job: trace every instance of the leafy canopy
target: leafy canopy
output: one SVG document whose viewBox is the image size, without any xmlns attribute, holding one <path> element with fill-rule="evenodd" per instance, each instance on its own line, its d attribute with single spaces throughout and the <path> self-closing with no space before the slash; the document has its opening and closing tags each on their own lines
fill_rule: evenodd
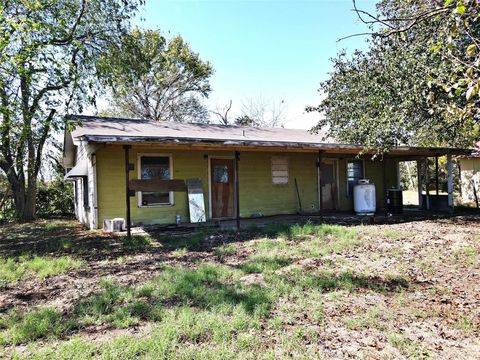
<svg viewBox="0 0 480 360">
<path fill-rule="evenodd" d="M 97 90 L 95 78 L 97 61 L 104 49 L 118 42 L 129 27 L 128 22 L 143 0 L 3 0 L 0 5 L 0 167 L 6 175 L 15 197 L 16 216 L 25 220 L 34 217 L 35 207 L 36 181 L 43 157 L 44 150 L 50 139 L 52 131 L 58 130 L 65 124 L 62 116 L 73 109 L 81 111 L 83 103 L 94 102 Z"/>
<path fill-rule="evenodd" d="M 191 50 L 186 42 L 179 35 L 168 41 L 158 30 L 141 30 L 136 28 L 124 37 L 120 47 L 112 46 L 102 59 L 102 78 L 112 93 L 113 112 L 120 115 L 165 121 L 194 122 L 203 122 L 207 121 L 208 113 L 202 103 L 202 98 L 208 97 L 211 90 L 209 79 L 213 73 L 213 69 L 210 63 L 202 61 L 199 55 Z"/>
<path fill-rule="evenodd" d="M 326 128 L 330 135 L 341 141 L 360 144 L 381 153 L 397 145 L 436 145 L 469 146 L 479 133 L 480 116 L 479 77 L 479 48 L 480 42 L 479 9 L 476 1 L 441 2 L 434 0 L 383 0 L 377 6 L 378 16 L 359 11 L 362 20 L 370 26 L 373 35 L 368 52 L 355 51 L 351 57 L 343 52 L 333 60 L 333 71 L 329 79 L 321 83 L 320 90 L 324 98 L 317 107 L 307 107 L 308 111 L 318 111 L 324 116 L 314 129 Z"/>
</svg>

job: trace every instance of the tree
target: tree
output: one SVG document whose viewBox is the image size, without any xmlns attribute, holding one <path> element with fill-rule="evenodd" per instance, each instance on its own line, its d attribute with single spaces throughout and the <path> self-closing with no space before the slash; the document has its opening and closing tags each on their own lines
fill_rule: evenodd
<svg viewBox="0 0 480 360">
<path fill-rule="evenodd" d="M 479 102 L 477 86 L 478 82 L 478 59 L 472 62 L 478 51 L 479 25 L 478 8 L 475 1 L 441 2 L 434 0 L 384 0 L 377 6 L 378 16 L 356 9 L 361 20 L 370 26 L 372 37 L 368 52 L 356 51 L 350 58 L 343 52 L 333 62 L 334 69 L 329 79 L 321 83 L 320 90 L 326 96 L 319 106 L 306 108 L 310 111 L 319 111 L 325 115 L 315 129 L 326 128 L 330 135 L 340 140 L 364 145 L 381 153 L 397 145 L 439 145 L 468 146 L 479 133 Z M 469 74 L 470 78 L 466 79 L 464 74 Z"/>
<path fill-rule="evenodd" d="M 202 99 L 208 96 L 211 90 L 209 79 L 213 73 L 213 69 L 210 63 L 202 61 L 197 53 L 193 52 L 179 35 L 168 41 L 159 31 L 153 30 L 143 31 L 137 28 L 125 36 L 120 47 L 112 46 L 102 59 L 103 68 L 102 77 L 112 94 L 112 104 L 116 112 L 122 115 L 164 121 L 193 122 L 207 122 L 208 112 L 202 104 Z"/>
<path fill-rule="evenodd" d="M 211 110 L 211 111 L 217 118 L 220 123 L 224 125 L 229 125 L 230 121 L 229 120 L 229 113 L 232 107 L 232 100 L 230 100 L 228 104 L 226 104 L 223 106 L 217 106 L 215 110 Z"/>
<path fill-rule="evenodd" d="M 269 101 L 262 97 L 256 98 L 248 98 L 243 101 L 241 111 L 243 114 L 235 119 L 235 124 L 242 126 L 269 127 L 278 127 L 282 126 L 285 120 L 285 104 L 283 100 L 277 102 L 273 100 Z"/>
<path fill-rule="evenodd" d="M 81 111 L 81 106 L 87 102 L 94 103 L 96 91 L 95 81 L 96 63 L 103 49 L 116 43 L 127 30 L 129 20 L 144 0 L 45 0 L 29 1 L 5 0 L 0 3 L 0 146 L 0 167 L 6 175 L 14 197 L 15 214 L 18 219 L 27 220 L 33 219 L 35 215 L 37 184 L 37 177 L 41 166 L 44 149 L 52 132 L 58 130 L 65 124 L 62 115 L 73 108 Z"/>
</svg>

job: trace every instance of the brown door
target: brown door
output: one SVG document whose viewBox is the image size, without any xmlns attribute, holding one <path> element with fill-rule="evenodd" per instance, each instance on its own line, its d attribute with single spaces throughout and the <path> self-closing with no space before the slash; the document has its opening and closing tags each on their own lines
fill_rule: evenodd
<svg viewBox="0 0 480 360">
<path fill-rule="evenodd" d="M 211 177 L 211 188 L 212 210 L 212 218 L 225 218 L 234 217 L 234 170 L 234 159 L 210 159 Z"/>
<path fill-rule="evenodd" d="M 321 179 L 320 180 L 322 191 L 322 210 L 332 210 L 336 209 L 337 201 L 337 190 L 336 167 L 336 162 L 332 160 L 324 160 L 321 165 L 320 174 Z"/>
</svg>

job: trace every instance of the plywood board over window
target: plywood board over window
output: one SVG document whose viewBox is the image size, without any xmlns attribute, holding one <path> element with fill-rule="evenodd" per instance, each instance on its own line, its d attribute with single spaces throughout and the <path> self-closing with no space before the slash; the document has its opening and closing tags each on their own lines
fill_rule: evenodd
<svg viewBox="0 0 480 360">
<path fill-rule="evenodd" d="M 271 160 L 272 176 L 272 180 L 273 184 L 288 184 L 289 180 L 288 158 L 284 156 L 272 156 Z"/>
</svg>

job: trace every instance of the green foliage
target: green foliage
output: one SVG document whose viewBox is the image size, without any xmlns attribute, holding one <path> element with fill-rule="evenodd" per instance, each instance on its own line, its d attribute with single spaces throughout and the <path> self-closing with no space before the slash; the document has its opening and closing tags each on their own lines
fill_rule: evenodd
<svg viewBox="0 0 480 360">
<path fill-rule="evenodd" d="M 202 61 L 197 53 L 193 52 L 180 36 L 167 40 L 158 30 L 148 30 L 144 31 L 136 28 L 124 37 L 120 47 L 111 46 L 102 59 L 99 69 L 105 84 L 111 89 L 113 96 L 114 112 L 127 116 L 166 121 L 193 122 L 206 122 L 208 114 L 201 101 L 203 97 L 207 97 L 211 90 L 209 79 L 213 73 L 213 69 L 210 63 Z"/>
<path fill-rule="evenodd" d="M 96 66 L 99 57 L 106 47 L 119 42 L 129 25 L 129 20 L 143 0 L 40 0 L 12 1 L 8 0 L 0 2 L 0 167 L 6 175 L 13 194 L 17 218 L 29 220 L 35 216 L 35 198 L 37 190 L 37 179 L 44 157 L 44 151 L 53 138 L 50 133 L 60 130 L 65 124 L 63 115 L 75 109 L 80 111 L 85 103 L 94 103 L 97 92 L 102 90 L 95 84 Z"/>
<path fill-rule="evenodd" d="M 36 199 L 37 210 L 37 214 L 41 216 L 70 215 L 74 213 L 74 204 L 72 184 L 61 180 L 54 180 L 50 182 L 40 182 L 38 188 Z"/>
<path fill-rule="evenodd" d="M 321 83 L 320 92 L 326 96 L 318 107 L 309 107 L 308 111 L 319 111 L 325 115 L 315 129 L 327 128 L 330 135 L 344 142 L 360 144 L 381 154 L 398 145 L 437 145 L 470 146 L 479 135 L 480 123 L 478 87 L 479 77 L 477 45 L 480 37 L 478 8 L 473 2 L 459 1 L 438 9 L 432 8 L 431 2 L 426 0 L 383 0 L 378 5 L 378 21 L 372 21 L 376 27 L 372 28 L 374 35 L 367 52 L 355 51 L 351 57 L 344 52 L 332 61 L 334 69 L 329 79 Z"/>
</svg>

